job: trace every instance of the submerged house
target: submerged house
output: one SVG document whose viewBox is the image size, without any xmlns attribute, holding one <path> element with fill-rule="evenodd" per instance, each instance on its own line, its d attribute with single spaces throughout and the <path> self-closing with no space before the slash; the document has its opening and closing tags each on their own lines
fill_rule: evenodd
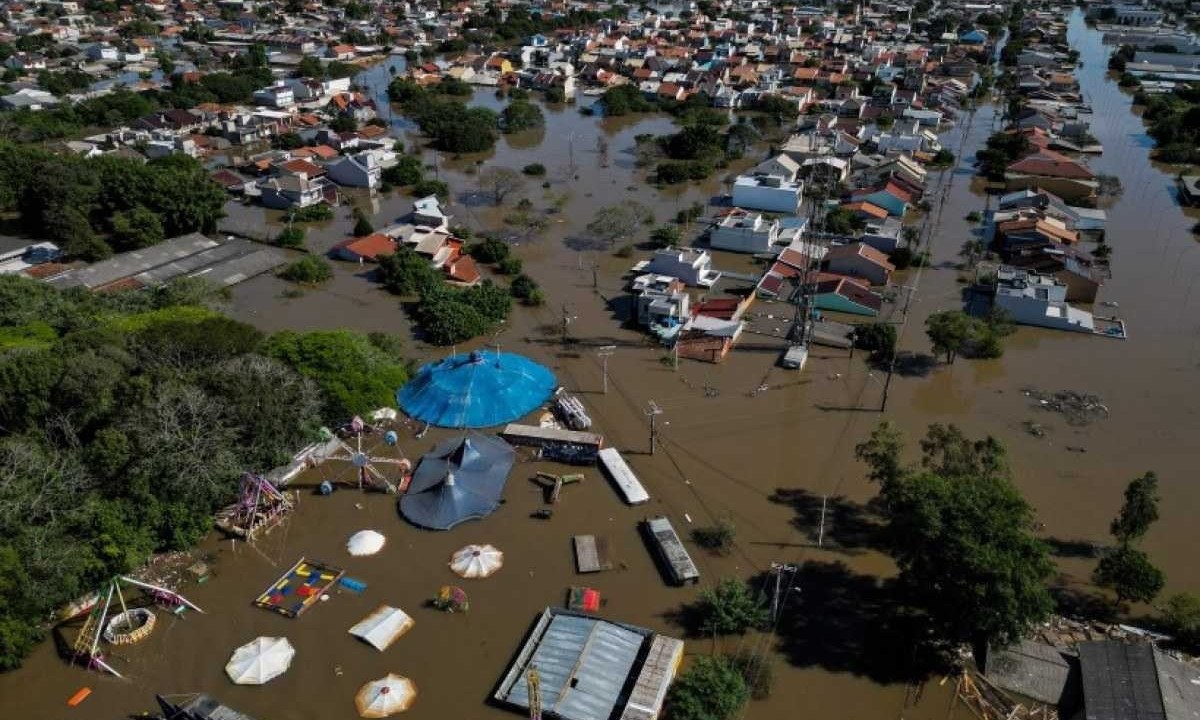
<svg viewBox="0 0 1200 720">
<path fill-rule="evenodd" d="M 1053 277 L 1032 273 L 1003 265 L 997 272 L 994 306 L 1008 312 L 1016 323 L 1069 331 L 1095 333 L 1094 317 L 1091 313 L 1071 307 L 1066 301 L 1067 285 Z"/>
</svg>

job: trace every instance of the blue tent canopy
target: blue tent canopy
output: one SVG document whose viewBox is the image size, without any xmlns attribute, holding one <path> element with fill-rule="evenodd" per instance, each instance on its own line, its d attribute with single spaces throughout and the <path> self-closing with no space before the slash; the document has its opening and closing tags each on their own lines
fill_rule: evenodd
<svg viewBox="0 0 1200 720">
<path fill-rule="evenodd" d="M 514 461 L 515 450 L 499 437 L 473 434 L 443 442 L 422 458 L 413 475 L 408 491 L 399 501 L 400 510 L 406 519 L 419 526 L 439 530 L 448 530 L 464 521 L 486 517 L 498 507 L 501 494 Z"/>
<path fill-rule="evenodd" d="M 521 418 L 542 404 L 551 395 L 556 383 L 554 376 L 547 368 L 520 355 L 481 350 L 456 355 L 422 366 L 414 377 L 397 392 L 398 405 L 411 417 L 440 427 L 475 428 L 495 426 Z"/>
</svg>

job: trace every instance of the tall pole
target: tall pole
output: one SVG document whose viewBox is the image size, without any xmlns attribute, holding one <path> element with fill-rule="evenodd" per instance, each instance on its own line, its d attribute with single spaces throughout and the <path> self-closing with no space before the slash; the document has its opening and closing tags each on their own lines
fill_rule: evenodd
<svg viewBox="0 0 1200 720">
<path fill-rule="evenodd" d="M 607 368 L 608 360 L 615 350 L 615 345 L 609 345 L 598 348 L 597 355 L 601 358 L 602 366 L 603 388 L 603 394 L 607 394 L 608 390 L 608 375 Z"/>
<path fill-rule="evenodd" d="M 656 418 L 663 412 L 654 400 L 649 400 L 648 407 L 646 413 L 649 417 L 650 425 L 650 454 L 654 456 L 657 442 Z"/>
<path fill-rule="evenodd" d="M 883 393 L 880 411 L 881 413 L 886 411 L 891 381 L 892 379 L 895 362 L 893 357 L 892 361 L 889 363 L 888 370 L 883 389 Z"/>
<path fill-rule="evenodd" d="M 823 494 L 821 512 L 819 524 L 818 545 L 819 548 L 823 546 L 823 536 L 828 496 Z"/>
</svg>

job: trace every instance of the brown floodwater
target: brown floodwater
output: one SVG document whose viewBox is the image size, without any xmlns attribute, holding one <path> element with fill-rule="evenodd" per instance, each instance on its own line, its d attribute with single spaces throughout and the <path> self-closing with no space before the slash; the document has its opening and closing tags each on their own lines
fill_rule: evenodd
<svg viewBox="0 0 1200 720">
<path fill-rule="evenodd" d="M 588 584 L 603 592 L 607 617 L 679 634 L 673 613 L 699 591 L 665 587 L 635 529 L 646 515 L 666 513 L 680 530 L 729 517 L 739 529 L 736 552 L 719 558 L 692 547 L 706 586 L 723 577 L 755 577 L 773 562 L 800 563 L 799 592 L 788 595 L 778 635 L 724 639 L 719 650 L 770 650 L 777 678 L 771 698 L 748 704 L 743 718 L 786 718 L 801 712 L 834 719 L 946 718 L 953 683 L 912 686 L 887 669 L 897 664 L 877 631 L 893 612 L 878 583 L 895 570 L 888 559 L 870 547 L 870 522 L 861 507 L 874 494 L 852 452 L 879 420 L 880 378 L 843 352 L 817 348 L 803 374 L 779 369 L 769 339 L 753 335 L 719 367 L 684 361 L 676 372 L 641 333 L 622 327 L 621 275 L 633 261 L 586 249 L 574 241 L 598 206 L 631 200 L 648 203 L 663 222 L 683 206 L 722 192 L 723 179 L 662 193 L 644 184 L 631 155 L 635 134 L 669 130 L 664 117 L 598 120 L 569 109 L 547 112 L 547 128 L 535 138 L 504 138 L 483 162 L 517 168 L 536 160 L 549 168 L 550 192 L 570 195 L 546 233 L 517 250 L 550 299 L 544 309 L 516 309 L 498 343 L 550 365 L 562 384 L 580 393 L 608 442 L 624 451 L 653 498 L 646 507 L 626 508 L 595 468 L 567 491 L 548 522 L 529 518 L 543 501 L 530 478 L 540 465 L 521 462 L 511 474 L 503 506 L 493 517 L 443 533 L 420 531 L 400 520 L 392 497 L 346 490 L 325 498 L 304 494 L 294 517 L 254 547 L 211 538 L 204 547 L 217 555 L 214 579 L 185 590 L 208 614 L 163 618 L 149 641 L 112 653 L 124 681 L 65 666 L 47 642 L 16 672 L 0 676 L 0 716 L 116 718 L 152 708 L 152 693 L 206 691 L 261 719 L 354 718 L 353 694 L 361 683 L 392 671 L 414 678 L 421 694 L 407 715 L 415 719 L 517 717 L 485 702 L 537 612 L 562 602 L 568 585 Z M 915 439 L 932 422 L 953 422 L 972 435 L 994 434 L 1008 447 L 1015 478 L 1052 539 L 1103 543 L 1127 480 L 1152 469 L 1161 477 L 1162 514 L 1143 546 L 1168 575 L 1167 592 L 1200 589 L 1200 569 L 1190 555 L 1200 491 L 1195 481 L 1200 332 L 1200 246 L 1188 230 L 1197 219 L 1179 209 L 1170 172 L 1147 161 L 1150 142 L 1126 95 L 1104 74 L 1106 50 L 1073 10 L 1070 37 L 1085 62 L 1078 72 L 1105 154 L 1089 161 L 1094 170 L 1120 176 L 1125 192 L 1108 211 L 1114 275 L 1100 293 L 1130 325 L 1128 342 L 1021 327 L 999 361 L 960 361 L 894 379 L 886 415 Z M 987 106 L 946 133 L 942 142 L 961 154 L 958 169 L 930 177 L 938 227 L 932 238 L 933 266 L 899 279 L 915 289 L 900 346 L 914 352 L 929 352 L 921 323 L 930 312 L 958 306 L 957 252 L 972 229 L 964 215 L 986 207 L 969 171 L 974 152 L 998 123 Z M 229 311 L 267 330 L 341 327 L 411 333 L 401 305 L 353 267 L 341 265 L 330 287 L 289 298 L 284 282 L 261 276 L 234 289 Z M 302 555 L 338 564 L 370 586 L 361 596 L 342 591 L 294 621 L 251 607 L 252 599 Z M 505 568 L 487 581 L 461 581 L 472 601 L 468 614 L 446 615 L 423 607 L 439 586 L 456 580 L 445 565 L 452 551 L 471 542 L 491 542 L 505 551 Z M 288 636 L 298 651 L 291 671 L 264 687 L 233 686 L 221 670 L 234 647 L 262 634 Z M 1036 407 L 1021 391 L 1026 387 L 1099 393 L 1111 416 L 1080 428 Z M 413 630 L 382 654 L 346 635 L 347 628 L 381 602 L 401 607 L 416 618 Z M 569 538 L 581 532 L 606 536 L 618 569 L 597 575 L 575 576 Z M 342 548 L 348 535 L 372 527 L 388 536 L 388 546 L 374 558 L 349 558 Z M 450 208 L 461 224 L 497 227 L 503 212 L 460 196 Z M 480 158 L 442 159 L 438 173 L 462 193 L 476 187 L 467 170 Z M 1060 584 L 1085 594 L 1092 560 L 1062 557 Z M 264 232 L 277 218 L 258 209 L 234 206 L 229 228 Z M 349 231 L 348 209 L 309 236 L 310 249 L 322 251 Z M 405 213 L 410 201 L 396 195 L 369 201 L 379 226 Z M 661 449 L 650 456 L 645 408 L 650 399 L 660 404 Z M 451 433 L 435 430 L 420 440 L 402 431 L 400 446 L 414 458 Z M 603 395 L 597 345 L 618 345 L 609 365 L 610 393 Z M 69 710 L 65 699 L 84 684 L 96 691 L 82 706 Z M 830 497 L 822 548 L 815 547 L 822 495 Z M 539 208 L 551 204 L 538 182 L 529 182 L 525 193 Z M 447 353 L 412 340 L 412 356 L 427 359 Z M 564 347 L 556 332 L 565 311 L 575 343 Z M 610 166 L 599 167 L 596 137 L 609 141 Z M 711 652 L 711 639 L 689 639 L 688 654 Z M 759 304 L 754 311 L 787 318 L 788 306 Z M 718 267 L 745 268 L 745 259 L 717 254 Z M 1045 425 L 1044 438 L 1025 432 L 1026 421 Z"/>
</svg>

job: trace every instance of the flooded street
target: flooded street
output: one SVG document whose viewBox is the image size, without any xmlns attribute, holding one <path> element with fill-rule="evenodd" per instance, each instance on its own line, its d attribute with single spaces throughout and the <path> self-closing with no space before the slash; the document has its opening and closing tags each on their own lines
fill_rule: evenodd
<svg viewBox="0 0 1200 720">
<path fill-rule="evenodd" d="M 502 139 L 487 156 L 441 160 L 437 175 L 456 189 L 452 224 L 497 229 L 504 211 L 471 199 L 475 162 L 512 168 L 541 161 L 549 175 L 526 183 L 525 195 L 540 209 L 568 196 L 546 233 L 516 249 L 549 300 L 542 309 L 515 308 L 500 344 L 551 366 L 561 384 L 580 393 L 606 443 L 621 449 L 653 498 L 646 506 L 627 508 L 595 467 L 566 491 L 551 520 L 531 519 L 543 500 L 530 478 L 537 469 L 561 472 L 561 467 L 519 462 L 508 481 L 505 504 L 493 517 L 443 533 L 418 530 L 399 518 L 393 497 L 342 490 L 327 498 L 303 493 L 297 513 L 255 547 L 210 538 L 205 548 L 217 555 L 214 579 L 183 591 L 208 614 L 161 618 L 149 641 L 112 653 L 125 681 L 65 666 L 47 642 L 16 672 L 0 675 L 0 716 L 115 718 L 152 709 L 154 693 L 206 692 L 261 720 L 356 718 L 352 698 L 360 684 L 393 671 L 413 678 L 420 693 L 408 719 L 500 720 L 520 715 L 484 704 L 538 612 L 563 602 L 568 585 L 589 584 L 604 593 L 604 617 L 680 634 L 672 615 L 699 590 L 665 587 L 635 527 L 646 515 L 667 514 L 681 532 L 727 517 L 737 526 L 737 550 L 728 557 L 711 556 L 689 543 L 706 588 L 722 577 L 756 577 L 774 562 L 803 564 L 775 635 L 725 638 L 722 649 L 773 649 L 776 679 L 771 698 L 746 705 L 746 718 L 789 718 L 801 712 L 835 720 L 945 719 L 953 685 L 934 676 L 920 689 L 890 671 L 898 652 L 874 632 L 892 612 L 878 584 L 893 571 L 889 559 L 872 549 L 872 522 L 862 507 L 874 494 L 852 452 L 880 420 L 881 378 L 841 351 L 817 348 L 802 374 L 781 370 L 771 349 L 737 348 L 722 366 L 683 361 L 676 372 L 638 331 L 623 328 L 622 275 L 633 262 L 576 242 L 597 207 L 635 200 L 652 206 L 661 224 L 687 205 L 723 193 L 725 176 L 661 193 L 645 183 L 632 154 L 636 134 L 670 132 L 667 117 L 597 119 L 569 107 L 547 110 L 545 130 Z M 1195 434 L 1200 425 L 1200 247 L 1174 197 L 1173 175 L 1147 161 L 1151 144 L 1126 95 L 1105 74 L 1107 50 L 1075 9 L 1069 37 L 1083 59 L 1078 75 L 1104 155 L 1088 162 L 1095 172 L 1119 175 L 1125 191 L 1107 213 L 1114 275 L 1099 293 L 1129 324 L 1128 342 L 1020 327 L 1000 360 L 965 360 L 893 380 L 886 416 L 914 442 L 931 422 L 956 423 L 970 435 L 993 434 L 1006 445 L 1017 483 L 1036 510 L 1048 539 L 1104 543 L 1127 481 L 1151 469 L 1160 477 L 1162 515 L 1141 546 L 1168 576 L 1165 593 L 1200 589 L 1200 569 L 1187 549 L 1196 538 L 1190 508 L 1200 507 Z M 932 267 L 907 271 L 897 282 L 914 288 L 900 349 L 928 353 L 924 317 L 959 305 L 958 251 L 973 227 L 964 217 L 987 203 L 971 182 L 973 154 L 1000 125 L 989 105 L 947 131 L 941 142 L 960 155 L 956 169 L 930 174 L 928 195 L 942 221 L 931 238 Z M 344 327 L 412 334 L 399 301 L 371 283 L 360 268 L 339 262 L 329 287 L 288 298 L 288 284 L 266 275 L 234 288 L 229 312 L 266 330 Z M 250 606 L 253 599 L 301 555 L 331 562 L 369 585 L 361 596 L 343 590 L 295 621 Z M 263 688 L 233 686 L 222 671 L 232 649 L 259 635 L 287 636 L 298 650 L 291 671 Z M 458 580 L 445 566 L 453 550 L 473 542 L 490 542 L 505 551 L 505 568 L 488 580 L 459 581 L 471 596 L 469 614 L 443 614 L 424 606 L 440 586 Z M 347 636 L 347 629 L 382 602 L 402 608 L 416 619 L 414 628 L 383 654 Z M 1111 413 L 1087 426 L 1071 426 L 1024 395 L 1025 387 L 1096 393 Z M 616 569 L 596 576 L 574 574 L 570 537 L 583 532 L 607 537 Z M 255 207 L 232 206 L 226 228 L 260 235 L 278 232 L 278 217 Z M 348 535 L 366 527 L 385 533 L 389 544 L 376 557 L 350 558 L 342 548 Z M 350 208 L 342 205 L 335 221 L 309 228 L 308 248 L 323 252 L 348 233 Z M 395 194 L 369 201 L 378 228 L 408 211 L 412 198 Z M 1062 556 L 1060 585 L 1082 593 L 1093 561 Z M 413 459 L 452 434 L 434 430 L 421 440 L 402 430 L 399 445 Z M 661 451 L 648 455 L 647 403 L 658 403 Z M 608 365 L 610 392 L 603 395 L 598 346 L 617 345 Z M 95 691 L 83 706 L 68 710 L 64 700 L 84 684 Z M 410 355 L 425 361 L 448 353 L 413 341 Z M 745 258 L 716 253 L 717 268 L 744 268 Z M 788 317 L 789 305 L 755 304 L 753 311 Z M 816 547 L 822 497 L 829 500 L 822 547 Z M 306 488 L 338 470 L 329 466 L 303 477 Z M 688 638 L 690 651 L 709 652 L 712 640 Z M 600 167 L 597 137 L 609 145 L 609 167 Z M 562 344 L 558 330 L 566 313 L 573 343 Z M 479 90 L 479 103 L 499 107 L 490 90 Z M 1046 426 L 1044 438 L 1026 432 L 1027 421 Z"/>
</svg>

